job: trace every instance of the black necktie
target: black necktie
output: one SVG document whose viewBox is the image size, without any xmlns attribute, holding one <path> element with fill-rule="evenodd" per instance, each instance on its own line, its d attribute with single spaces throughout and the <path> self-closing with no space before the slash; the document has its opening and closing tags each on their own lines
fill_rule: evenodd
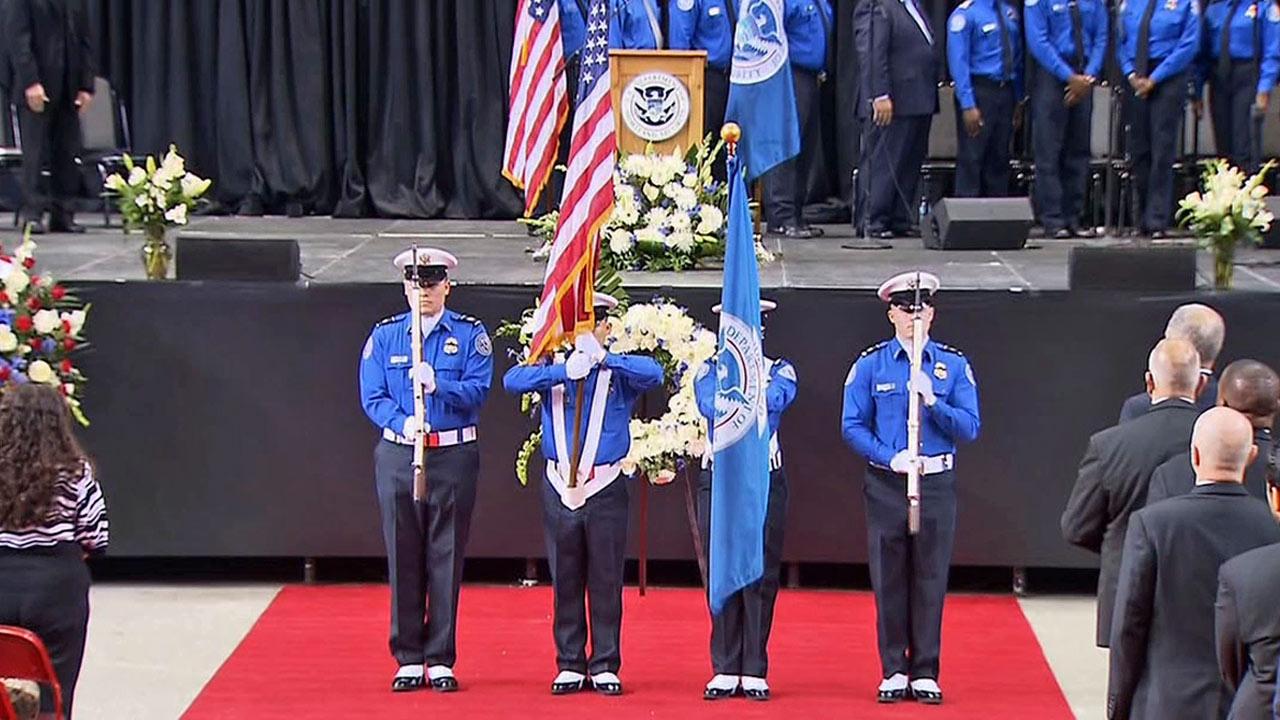
<svg viewBox="0 0 1280 720">
<path fill-rule="evenodd" d="M 1139 77 L 1148 77 L 1150 68 L 1150 27 L 1158 0 L 1149 0 L 1141 20 L 1138 32 L 1135 68 L 1135 74 Z"/>
<path fill-rule="evenodd" d="M 1229 81 L 1231 66 L 1230 37 L 1231 26 L 1235 15 L 1238 9 L 1240 0 L 1231 0 L 1228 4 L 1228 9 L 1225 16 L 1220 38 L 1217 70 L 1220 78 L 1225 82 Z"/>
<path fill-rule="evenodd" d="M 1085 57 L 1084 48 L 1082 15 L 1077 0 L 1071 0 L 1068 4 L 1072 29 L 1072 36 L 1074 48 L 1074 72 L 1084 74 Z"/>
<path fill-rule="evenodd" d="M 1010 80 L 1012 76 L 1013 58 L 1013 52 L 1012 45 L 1007 25 L 1007 21 L 1001 0 L 997 0 L 995 10 L 998 21 L 999 29 L 1001 37 L 1002 53 L 1002 64 L 1001 81 Z"/>
</svg>

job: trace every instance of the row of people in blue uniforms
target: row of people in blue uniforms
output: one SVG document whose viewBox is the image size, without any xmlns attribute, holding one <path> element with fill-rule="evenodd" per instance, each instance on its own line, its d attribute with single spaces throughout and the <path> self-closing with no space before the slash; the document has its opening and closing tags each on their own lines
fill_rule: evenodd
<svg viewBox="0 0 1280 720">
<path fill-rule="evenodd" d="M 392 593 L 390 649 L 399 666 L 391 690 L 455 692 L 456 632 L 459 591 L 479 468 L 479 412 L 488 394 L 493 373 L 492 342 L 481 320 L 444 307 L 456 258 L 440 249 L 408 250 L 396 258 L 412 310 L 377 323 L 365 343 L 359 367 L 360 396 L 365 413 L 382 434 L 373 458 Z M 877 624 L 883 673 L 878 700 L 942 702 L 939 675 L 941 615 L 955 524 L 955 444 L 975 439 L 980 425 L 975 376 L 962 352 L 927 339 L 920 371 L 911 371 L 912 315 L 919 312 L 927 336 L 938 279 L 927 273 L 903 273 L 880 287 L 895 337 L 870 347 L 852 364 L 844 385 L 843 435 L 850 446 L 869 461 L 865 477 L 871 573 L 877 601 Z M 558 671 L 550 690 L 563 696 L 590 688 L 605 695 L 622 694 L 620 640 L 623 576 L 631 492 L 622 464 L 630 448 L 630 425 L 636 401 L 665 381 L 662 367 L 649 356 L 616 354 L 607 349 L 613 298 L 597 293 L 598 324 L 594 332 L 577 337 L 574 349 L 508 369 L 502 383 L 511 395 L 538 394 L 545 466 L 541 488 L 544 532 L 554 589 L 553 633 Z M 782 416 L 798 395 L 797 371 L 786 359 L 766 359 L 771 472 L 767 515 L 761 539 L 766 553 L 763 579 L 736 594 L 713 620 L 711 650 L 714 675 L 703 693 L 711 701 L 740 695 L 753 700 L 769 699 L 767 647 L 780 574 L 788 489 L 778 437 Z M 925 513 L 920 535 L 908 535 L 905 487 L 908 462 L 906 420 L 911 393 L 919 394 L 924 408 L 919 458 Z M 719 378 L 711 361 L 697 371 L 695 393 L 699 410 L 713 426 Z M 699 483 L 699 527 L 706 540 L 714 469 L 707 457 Z M 414 500 L 414 444 L 425 445 L 426 497 Z M 412 311 L 422 315 L 422 359 L 413 359 Z M 424 425 L 418 428 L 413 409 L 416 385 L 424 392 Z M 568 432 L 575 415 L 582 416 L 579 433 Z M 761 307 L 762 317 L 775 306 L 766 300 Z"/>
</svg>

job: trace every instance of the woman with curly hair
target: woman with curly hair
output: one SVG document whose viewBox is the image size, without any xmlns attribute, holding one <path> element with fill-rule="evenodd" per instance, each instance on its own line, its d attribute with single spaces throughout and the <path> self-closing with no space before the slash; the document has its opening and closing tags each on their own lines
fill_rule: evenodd
<svg viewBox="0 0 1280 720">
<path fill-rule="evenodd" d="M 0 389 L 0 624 L 19 626 L 38 634 L 49 650 L 63 693 L 66 716 L 71 717 L 72 699 L 83 656 L 89 609 L 88 595 L 90 579 L 84 556 L 104 551 L 108 542 L 108 524 L 104 499 L 91 464 L 74 437 L 70 415 L 60 394 L 45 385 L 25 384 Z"/>
</svg>

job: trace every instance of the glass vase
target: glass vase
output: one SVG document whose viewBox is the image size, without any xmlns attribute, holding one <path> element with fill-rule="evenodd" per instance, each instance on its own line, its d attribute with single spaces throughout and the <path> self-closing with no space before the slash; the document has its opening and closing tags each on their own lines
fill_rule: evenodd
<svg viewBox="0 0 1280 720">
<path fill-rule="evenodd" d="M 147 280 L 162 280 L 167 279 L 169 266 L 172 256 L 172 250 L 166 239 L 166 227 L 160 226 L 145 228 L 145 238 L 141 253 L 145 273 Z"/>
</svg>

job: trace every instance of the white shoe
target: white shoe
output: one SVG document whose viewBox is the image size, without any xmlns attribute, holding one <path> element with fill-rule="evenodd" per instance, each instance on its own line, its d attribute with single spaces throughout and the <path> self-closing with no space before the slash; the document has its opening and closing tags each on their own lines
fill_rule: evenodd
<svg viewBox="0 0 1280 720">
<path fill-rule="evenodd" d="M 737 691 L 741 680 L 738 676 L 718 674 L 713 677 L 704 690 L 704 699 L 709 700 L 718 700 L 732 697 Z"/>
</svg>

